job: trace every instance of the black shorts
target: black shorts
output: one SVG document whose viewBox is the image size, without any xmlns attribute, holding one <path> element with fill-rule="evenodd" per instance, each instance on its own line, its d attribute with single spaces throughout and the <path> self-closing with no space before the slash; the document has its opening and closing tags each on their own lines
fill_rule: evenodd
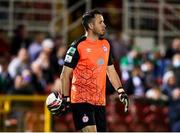
<svg viewBox="0 0 180 133">
<path fill-rule="evenodd" d="M 85 127 L 91 125 L 96 125 L 98 133 L 99 132 L 105 132 L 106 130 L 106 115 L 105 106 L 98 106 L 87 103 L 74 103 L 72 104 L 71 105 L 71 106 L 74 122 L 76 130 L 80 130 Z"/>
</svg>

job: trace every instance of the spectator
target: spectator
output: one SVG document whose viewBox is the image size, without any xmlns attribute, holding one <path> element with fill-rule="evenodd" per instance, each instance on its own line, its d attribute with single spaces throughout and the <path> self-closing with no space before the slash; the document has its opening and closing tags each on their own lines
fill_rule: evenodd
<svg viewBox="0 0 180 133">
<path fill-rule="evenodd" d="M 129 42 L 129 38 L 124 35 L 123 33 L 118 32 L 116 33 L 115 33 L 110 36 L 112 38 L 110 38 L 112 49 L 112 50 L 114 57 L 115 60 L 118 61 L 128 53 Z"/>
<path fill-rule="evenodd" d="M 176 86 L 180 87 L 180 77 L 179 79 L 180 75 L 180 53 L 178 53 L 174 55 L 172 59 L 172 70 L 174 73 L 176 80 Z"/>
<path fill-rule="evenodd" d="M 53 73 L 54 75 L 59 77 L 60 72 L 61 73 L 63 65 L 64 65 L 64 57 L 66 53 L 67 49 L 68 48 L 64 45 L 59 45 L 61 46 L 58 46 L 56 50 L 57 50 L 55 54 L 54 53 L 51 59 L 52 63 L 51 61 L 52 64 L 50 65 L 52 65 L 54 69 L 53 68 Z"/>
<path fill-rule="evenodd" d="M 163 77 L 162 92 L 166 95 L 170 97 L 171 97 L 171 91 L 176 87 L 175 83 L 176 81 L 175 76 L 173 72 L 174 71 L 169 71 L 165 73 Z"/>
<path fill-rule="evenodd" d="M 57 35 L 54 39 L 54 46 L 55 50 L 54 48 L 55 52 L 56 50 L 60 45 L 64 45 L 64 40 L 62 36 L 61 35 Z M 53 52 L 54 52 L 54 51 L 53 50 Z"/>
<path fill-rule="evenodd" d="M 166 96 L 165 98 L 164 96 L 161 92 L 160 88 L 157 86 L 153 86 L 153 87 L 148 90 L 147 89 L 146 95 L 145 93 L 146 98 L 154 100 L 166 100 Z"/>
<path fill-rule="evenodd" d="M 63 37 L 59 35 L 57 35 L 54 39 L 54 48 L 52 52 L 52 54 L 50 58 L 51 64 L 52 65 L 54 69 L 53 70 L 53 75 L 54 73 L 55 77 L 59 77 L 59 73 L 60 75 L 62 68 L 63 63 L 64 65 L 64 57 L 67 50 L 67 46 L 65 45 L 63 41 Z"/>
<path fill-rule="evenodd" d="M 137 56 L 139 56 L 138 52 L 134 49 L 130 50 L 127 54 L 127 56 L 122 57 L 119 62 L 120 67 L 122 72 L 122 79 L 123 81 L 127 81 L 130 76 L 129 77 L 129 73 L 133 70 L 134 67 L 140 65 L 141 61 L 141 59 Z"/>
<path fill-rule="evenodd" d="M 40 69 L 42 72 L 42 77 L 44 78 L 39 78 L 43 80 L 40 80 L 44 82 L 41 82 L 43 86 L 45 85 L 44 91 L 46 92 L 44 93 L 48 93 L 50 91 L 51 87 L 51 85 L 54 81 L 54 76 L 52 72 L 52 67 L 50 66 L 50 62 L 49 57 L 45 51 L 42 51 L 38 57 L 33 63 L 34 63 L 34 62 L 38 64 L 41 69 Z M 39 74 L 37 76 L 39 75 L 40 77 L 41 75 L 40 71 Z"/>
<path fill-rule="evenodd" d="M 34 90 L 32 85 L 31 82 L 31 74 L 30 70 L 26 69 L 24 69 L 21 74 L 16 76 L 14 81 L 14 85 L 10 92 L 8 93 L 13 94 L 34 94 Z"/>
<path fill-rule="evenodd" d="M 141 69 L 143 72 L 145 76 L 144 75 L 144 79 L 146 90 L 147 90 L 151 88 L 155 88 L 153 87 L 157 85 L 156 78 L 154 75 L 154 63 L 153 65 L 152 61 L 148 60 L 146 61 L 141 65 Z"/>
<path fill-rule="evenodd" d="M 8 67 L 8 63 L 9 63 L 5 58 L 1 58 L 0 61 L 0 93 L 6 94 L 11 87 L 13 82 L 13 81 L 9 74 L 7 69 Z"/>
<path fill-rule="evenodd" d="M 45 88 L 46 90 L 47 83 L 44 77 L 43 76 L 43 72 L 41 67 L 39 63 L 38 62 L 34 62 L 31 64 L 32 76 L 32 83 L 36 91 L 36 93 L 41 94 L 45 94 Z"/>
<path fill-rule="evenodd" d="M 53 83 L 54 81 L 53 69 L 54 69 L 52 65 L 52 52 L 54 47 L 54 43 L 51 39 L 47 38 L 43 40 L 42 45 L 42 53 L 43 53 L 45 58 L 44 59 L 46 63 L 46 67 L 43 61 L 43 64 L 42 62 L 43 68 L 42 66 L 43 75 L 48 83 Z"/>
<path fill-rule="evenodd" d="M 50 57 L 54 47 L 54 43 L 51 39 L 47 38 L 43 40 L 42 45 L 42 51 L 46 53 L 45 54 L 49 57 Z"/>
<path fill-rule="evenodd" d="M 23 47 L 28 48 L 30 43 L 30 40 L 28 36 L 28 32 L 25 25 L 18 25 L 16 29 L 15 30 L 14 35 L 12 39 L 11 46 L 11 53 L 12 55 L 16 55 L 20 48 Z"/>
<path fill-rule="evenodd" d="M 10 44 L 9 44 L 5 35 L 5 31 L 1 29 L 0 30 L 0 55 L 3 55 L 7 53 L 10 53 Z"/>
<path fill-rule="evenodd" d="M 120 67 L 122 70 L 131 71 L 133 71 L 131 70 L 135 67 L 133 66 L 137 66 L 141 64 L 141 59 L 139 57 L 139 53 L 134 49 L 132 49 L 132 50 L 128 52 L 127 56 L 122 57 L 122 59 L 120 59 Z"/>
<path fill-rule="evenodd" d="M 138 67 L 134 67 L 136 68 L 132 68 L 134 69 L 132 70 L 130 78 L 126 81 L 125 86 L 125 88 L 127 92 L 129 95 L 133 95 L 138 97 L 142 97 L 144 96 L 146 91 L 145 89 L 143 77 L 143 74 L 140 68 Z"/>
<path fill-rule="evenodd" d="M 18 74 L 21 74 L 22 70 L 26 68 L 29 68 L 29 64 L 28 59 L 29 59 L 27 50 L 25 48 L 21 48 L 18 53 L 17 57 L 13 58 L 8 67 L 8 71 L 11 77 L 11 78 L 15 78 Z"/>
<path fill-rule="evenodd" d="M 154 74 L 156 78 L 157 79 L 159 84 L 163 83 L 162 82 L 162 78 L 164 74 L 168 69 L 171 63 L 171 61 L 167 59 L 164 58 L 158 49 L 156 50 L 154 50 L 151 55 L 152 55 L 151 58 L 152 56 L 151 60 L 153 61 L 154 65 Z"/>
<path fill-rule="evenodd" d="M 34 39 L 34 40 L 30 45 L 28 49 L 28 51 L 30 59 L 31 62 L 35 60 L 38 56 L 39 54 L 42 50 L 42 42 L 44 39 L 44 34 L 42 33 L 36 33 Z"/>
<path fill-rule="evenodd" d="M 175 55 L 173 54 L 180 53 L 180 38 L 177 38 L 173 39 L 173 40 L 169 49 L 168 47 L 165 54 L 165 58 L 168 59 L 173 59 L 171 58 Z"/>
<path fill-rule="evenodd" d="M 177 87 L 176 84 L 176 79 L 174 73 L 171 71 L 169 71 L 165 73 L 163 78 L 163 82 L 162 91 L 167 97 L 168 95 L 169 101 L 169 115 L 171 130 L 173 132 L 179 132 L 180 130 L 180 87 Z"/>
<path fill-rule="evenodd" d="M 124 34 L 120 32 L 118 32 L 113 34 L 110 37 L 111 46 L 112 50 L 112 54 L 114 59 L 114 65 L 117 72 L 119 76 L 121 76 L 121 72 L 119 62 L 123 56 L 124 58 L 128 52 L 129 42 L 129 37 Z M 109 80 L 106 81 L 109 82 Z"/>
</svg>

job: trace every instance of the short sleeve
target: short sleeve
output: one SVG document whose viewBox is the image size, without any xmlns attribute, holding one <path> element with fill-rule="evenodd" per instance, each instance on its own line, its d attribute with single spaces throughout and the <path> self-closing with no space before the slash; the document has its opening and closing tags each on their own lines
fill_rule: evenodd
<svg viewBox="0 0 180 133">
<path fill-rule="evenodd" d="M 87 37 L 83 36 L 73 42 L 69 48 L 67 52 L 64 60 L 65 64 L 63 65 L 70 67 L 71 68 L 75 68 L 79 60 L 79 56 L 78 47 L 79 43 L 85 40 L 86 38 Z"/>
<path fill-rule="evenodd" d="M 64 60 L 65 64 L 63 65 L 73 68 L 76 66 L 79 59 L 79 53 L 77 49 L 78 48 L 73 45 L 71 45 L 68 50 L 67 52 Z"/>
<path fill-rule="evenodd" d="M 112 48 L 110 44 L 108 45 L 110 45 L 110 49 L 108 62 L 108 66 L 112 65 L 114 61 L 112 53 Z"/>
</svg>

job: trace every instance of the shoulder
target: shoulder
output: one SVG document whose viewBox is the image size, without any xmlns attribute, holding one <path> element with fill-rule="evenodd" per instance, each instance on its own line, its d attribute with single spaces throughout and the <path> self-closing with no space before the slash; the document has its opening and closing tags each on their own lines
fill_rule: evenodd
<svg viewBox="0 0 180 133">
<path fill-rule="evenodd" d="M 84 41 L 86 40 L 86 35 L 85 37 L 84 35 L 80 37 L 75 40 L 71 43 L 71 47 L 77 47 L 78 45 L 79 44 Z"/>
<path fill-rule="evenodd" d="M 107 41 L 107 38 L 103 37 L 99 37 L 99 40 L 103 41 Z"/>
<path fill-rule="evenodd" d="M 104 37 L 99 37 L 99 41 L 100 40 L 104 42 L 105 42 L 110 45 L 110 43 L 109 39 L 108 39 Z"/>
</svg>

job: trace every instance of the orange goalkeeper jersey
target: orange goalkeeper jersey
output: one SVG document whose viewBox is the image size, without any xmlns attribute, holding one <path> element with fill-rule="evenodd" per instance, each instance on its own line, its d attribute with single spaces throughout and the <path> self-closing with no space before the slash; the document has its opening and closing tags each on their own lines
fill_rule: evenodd
<svg viewBox="0 0 180 133">
<path fill-rule="evenodd" d="M 95 105 L 103 105 L 103 107 L 106 103 L 105 98 L 106 100 L 106 94 L 105 96 L 106 88 L 106 75 L 107 67 L 108 65 L 112 65 L 112 57 L 110 51 L 110 46 L 109 42 L 105 39 L 100 39 L 96 41 L 94 41 L 84 36 L 83 35 L 80 39 L 73 42 L 67 52 L 65 59 L 65 65 L 74 69 L 73 71 L 73 75 L 71 89 L 71 103 L 89 103 Z"/>
</svg>

